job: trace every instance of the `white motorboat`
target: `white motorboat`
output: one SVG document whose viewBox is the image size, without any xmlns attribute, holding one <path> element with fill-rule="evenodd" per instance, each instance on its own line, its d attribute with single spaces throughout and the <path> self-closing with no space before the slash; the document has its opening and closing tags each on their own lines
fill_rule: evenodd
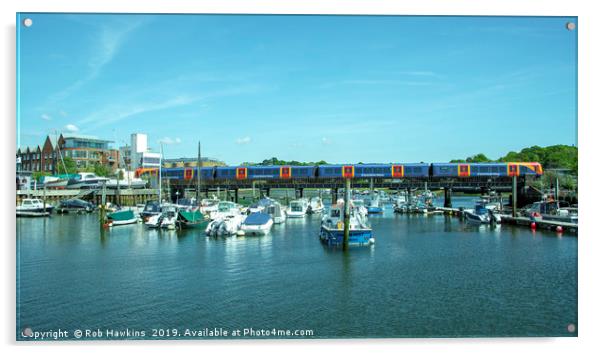
<svg viewBox="0 0 602 354">
<path fill-rule="evenodd" d="M 309 202 L 308 212 L 319 214 L 317 213 L 322 213 L 324 209 L 324 205 L 322 199 L 318 196 L 314 197 L 312 197 Z"/>
<path fill-rule="evenodd" d="M 16 216 L 34 217 L 45 216 L 49 216 L 52 211 L 54 207 L 49 204 L 44 205 L 43 201 L 39 199 L 33 199 L 27 198 L 22 200 L 21 205 L 16 207 Z"/>
<path fill-rule="evenodd" d="M 145 180 L 138 178 L 132 178 L 134 179 L 127 180 L 123 179 L 119 181 L 119 188 L 127 189 L 128 188 L 136 189 L 145 188 L 147 183 Z M 116 189 L 118 183 L 117 179 L 110 179 L 106 181 L 106 187 L 110 189 Z"/>
<path fill-rule="evenodd" d="M 303 199 L 294 200 L 289 203 L 289 207 L 286 212 L 288 217 L 291 218 L 302 218 L 306 216 L 309 205 L 309 204 L 306 198 L 301 198 Z"/>
<path fill-rule="evenodd" d="M 368 211 L 366 207 L 365 208 L 364 200 L 362 199 L 355 199 L 351 201 L 353 207 L 357 210 L 358 214 L 364 217 L 365 217 L 368 215 Z"/>
<path fill-rule="evenodd" d="M 68 180 L 66 187 L 68 189 L 94 189 L 99 188 L 102 184 L 107 182 L 110 179 L 103 177 L 99 177 L 93 173 L 87 172 L 79 172 L 76 177 Z"/>
<path fill-rule="evenodd" d="M 161 228 L 170 229 L 175 229 L 176 225 L 177 218 L 178 212 L 178 208 L 174 205 L 166 205 L 162 207 L 162 209 L 160 226 Z"/>
<path fill-rule="evenodd" d="M 69 178 L 64 178 L 57 176 L 45 176 L 43 179 L 43 183 L 44 187 L 51 189 L 64 189 L 67 185 Z"/>
<path fill-rule="evenodd" d="M 264 209 L 263 212 L 269 214 L 272 218 L 274 223 L 277 224 L 284 223 L 286 220 L 286 212 L 282 205 L 276 201 L 274 201 Z"/>
<path fill-rule="evenodd" d="M 256 212 L 248 215 L 242 223 L 240 227 L 240 231 L 242 235 L 265 235 L 269 233 L 274 222 L 269 214 L 261 212 Z"/>
<path fill-rule="evenodd" d="M 467 209 L 463 210 L 463 214 L 465 218 L 468 222 L 479 224 L 485 224 L 490 223 L 494 220 L 492 211 L 481 204 L 477 204 L 474 209 Z"/>
<path fill-rule="evenodd" d="M 248 213 L 255 213 L 264 211 L 267 207 L 268 206 L 275 202 L 273 199 L 269 198 L 263 198 L 258 201 L 250 205 L 247 209 Z"/>
<path fill-rule="evenodd" d="M 240 206 L 232 202 L 223 201 L 218 204 L 217 211 L 211 212 L 210 217 L 212 221 L 208 224 L 205 231 L 208 236 L 224 236 L 235 235 L 239 230 L 241 225 L 245 218 L 245 217 L 241 212 Z"/>
<path fill-rule="evenodd" d="M 202 213 L 209 214 L 218 210 L 219 199 L 215 198 L 207 199 L 202 199 L 201 202 L 200 206 L 200 210 Z"/>
</svg>

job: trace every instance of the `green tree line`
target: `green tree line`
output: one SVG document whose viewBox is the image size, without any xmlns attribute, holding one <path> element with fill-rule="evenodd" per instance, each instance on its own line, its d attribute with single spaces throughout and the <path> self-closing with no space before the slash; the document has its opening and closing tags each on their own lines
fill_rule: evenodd
<svg viewBox="0 0 602 354">
<path fill-rule="evenodd" d="M 534 146 L 525 148 L 518 152 L 510 151 L 506 155 L 495 160 L 488 158 L 485 154 L 481 153 L 462 159 L 456 159 L 449 161 L 455 163 L 462 162 L 471 163 L 494 162 L 537 162 L 541 163 L 544 170 L 549 168 L 556 169 L 568 169 L 575 173 L 578 171 L 578 148 L 574 146 L 564 145 L 554 145 L 546 147 Z"/>
</svg>

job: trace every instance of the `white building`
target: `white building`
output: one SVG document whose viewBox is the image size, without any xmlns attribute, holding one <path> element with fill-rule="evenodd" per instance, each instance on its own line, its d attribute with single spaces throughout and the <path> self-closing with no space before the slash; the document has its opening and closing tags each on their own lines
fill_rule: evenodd
<svg viewBox="0 0 602 354">
<path fill-rule="evenodd" d="M 152 152 L 148 146 L 148 138 L 146 134 L 139 133 L 135 133 L 131 135 L 131 148 L 130 152 L 131 156 L 131 166 L 132 170 L 136 170 L 138 168 L 157 168 L 160 166 L 161 158 L 161 154 L 159 153 Z"/>
</svg>

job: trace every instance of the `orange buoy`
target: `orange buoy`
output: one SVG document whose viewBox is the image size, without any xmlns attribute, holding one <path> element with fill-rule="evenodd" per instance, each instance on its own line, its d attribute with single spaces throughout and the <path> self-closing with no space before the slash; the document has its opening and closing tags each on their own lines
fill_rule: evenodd
<svg viewBox="0 0 602 354">
<path fill-rule="evenodd" d="M 537 228 L 537 224 L 534 222 L 533 221 L 530 225 L 531 229 L 534 230 Z"/>
</svg>

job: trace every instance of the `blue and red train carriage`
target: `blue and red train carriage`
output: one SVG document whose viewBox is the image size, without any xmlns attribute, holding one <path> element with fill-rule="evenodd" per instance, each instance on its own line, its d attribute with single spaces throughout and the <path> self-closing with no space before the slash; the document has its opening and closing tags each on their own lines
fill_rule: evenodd
<svg viewBox="0 0 602 354">
<path fill-rule="evenodd" d="M 536 162 L 495 162 L 493 163 L 419 163 L 373 164 L 351 164 L 303 166 L 234 166 L 202 167 L 200 171 L 202 180 L 277 180 L 300 179 L 324 179 L 353 178 L 357 179 L 370 178 L 446 178 L 481 177 L 541 176 L 543 172 L 541 164 Z M 196 180 L 199 169 L 195 167 L 179 167 L 175 168 L 162 168 L 162 178 L 189 181 Z M 149 173 L 150 169 L 146 169 L 138 173 Z"/>
</svg>

